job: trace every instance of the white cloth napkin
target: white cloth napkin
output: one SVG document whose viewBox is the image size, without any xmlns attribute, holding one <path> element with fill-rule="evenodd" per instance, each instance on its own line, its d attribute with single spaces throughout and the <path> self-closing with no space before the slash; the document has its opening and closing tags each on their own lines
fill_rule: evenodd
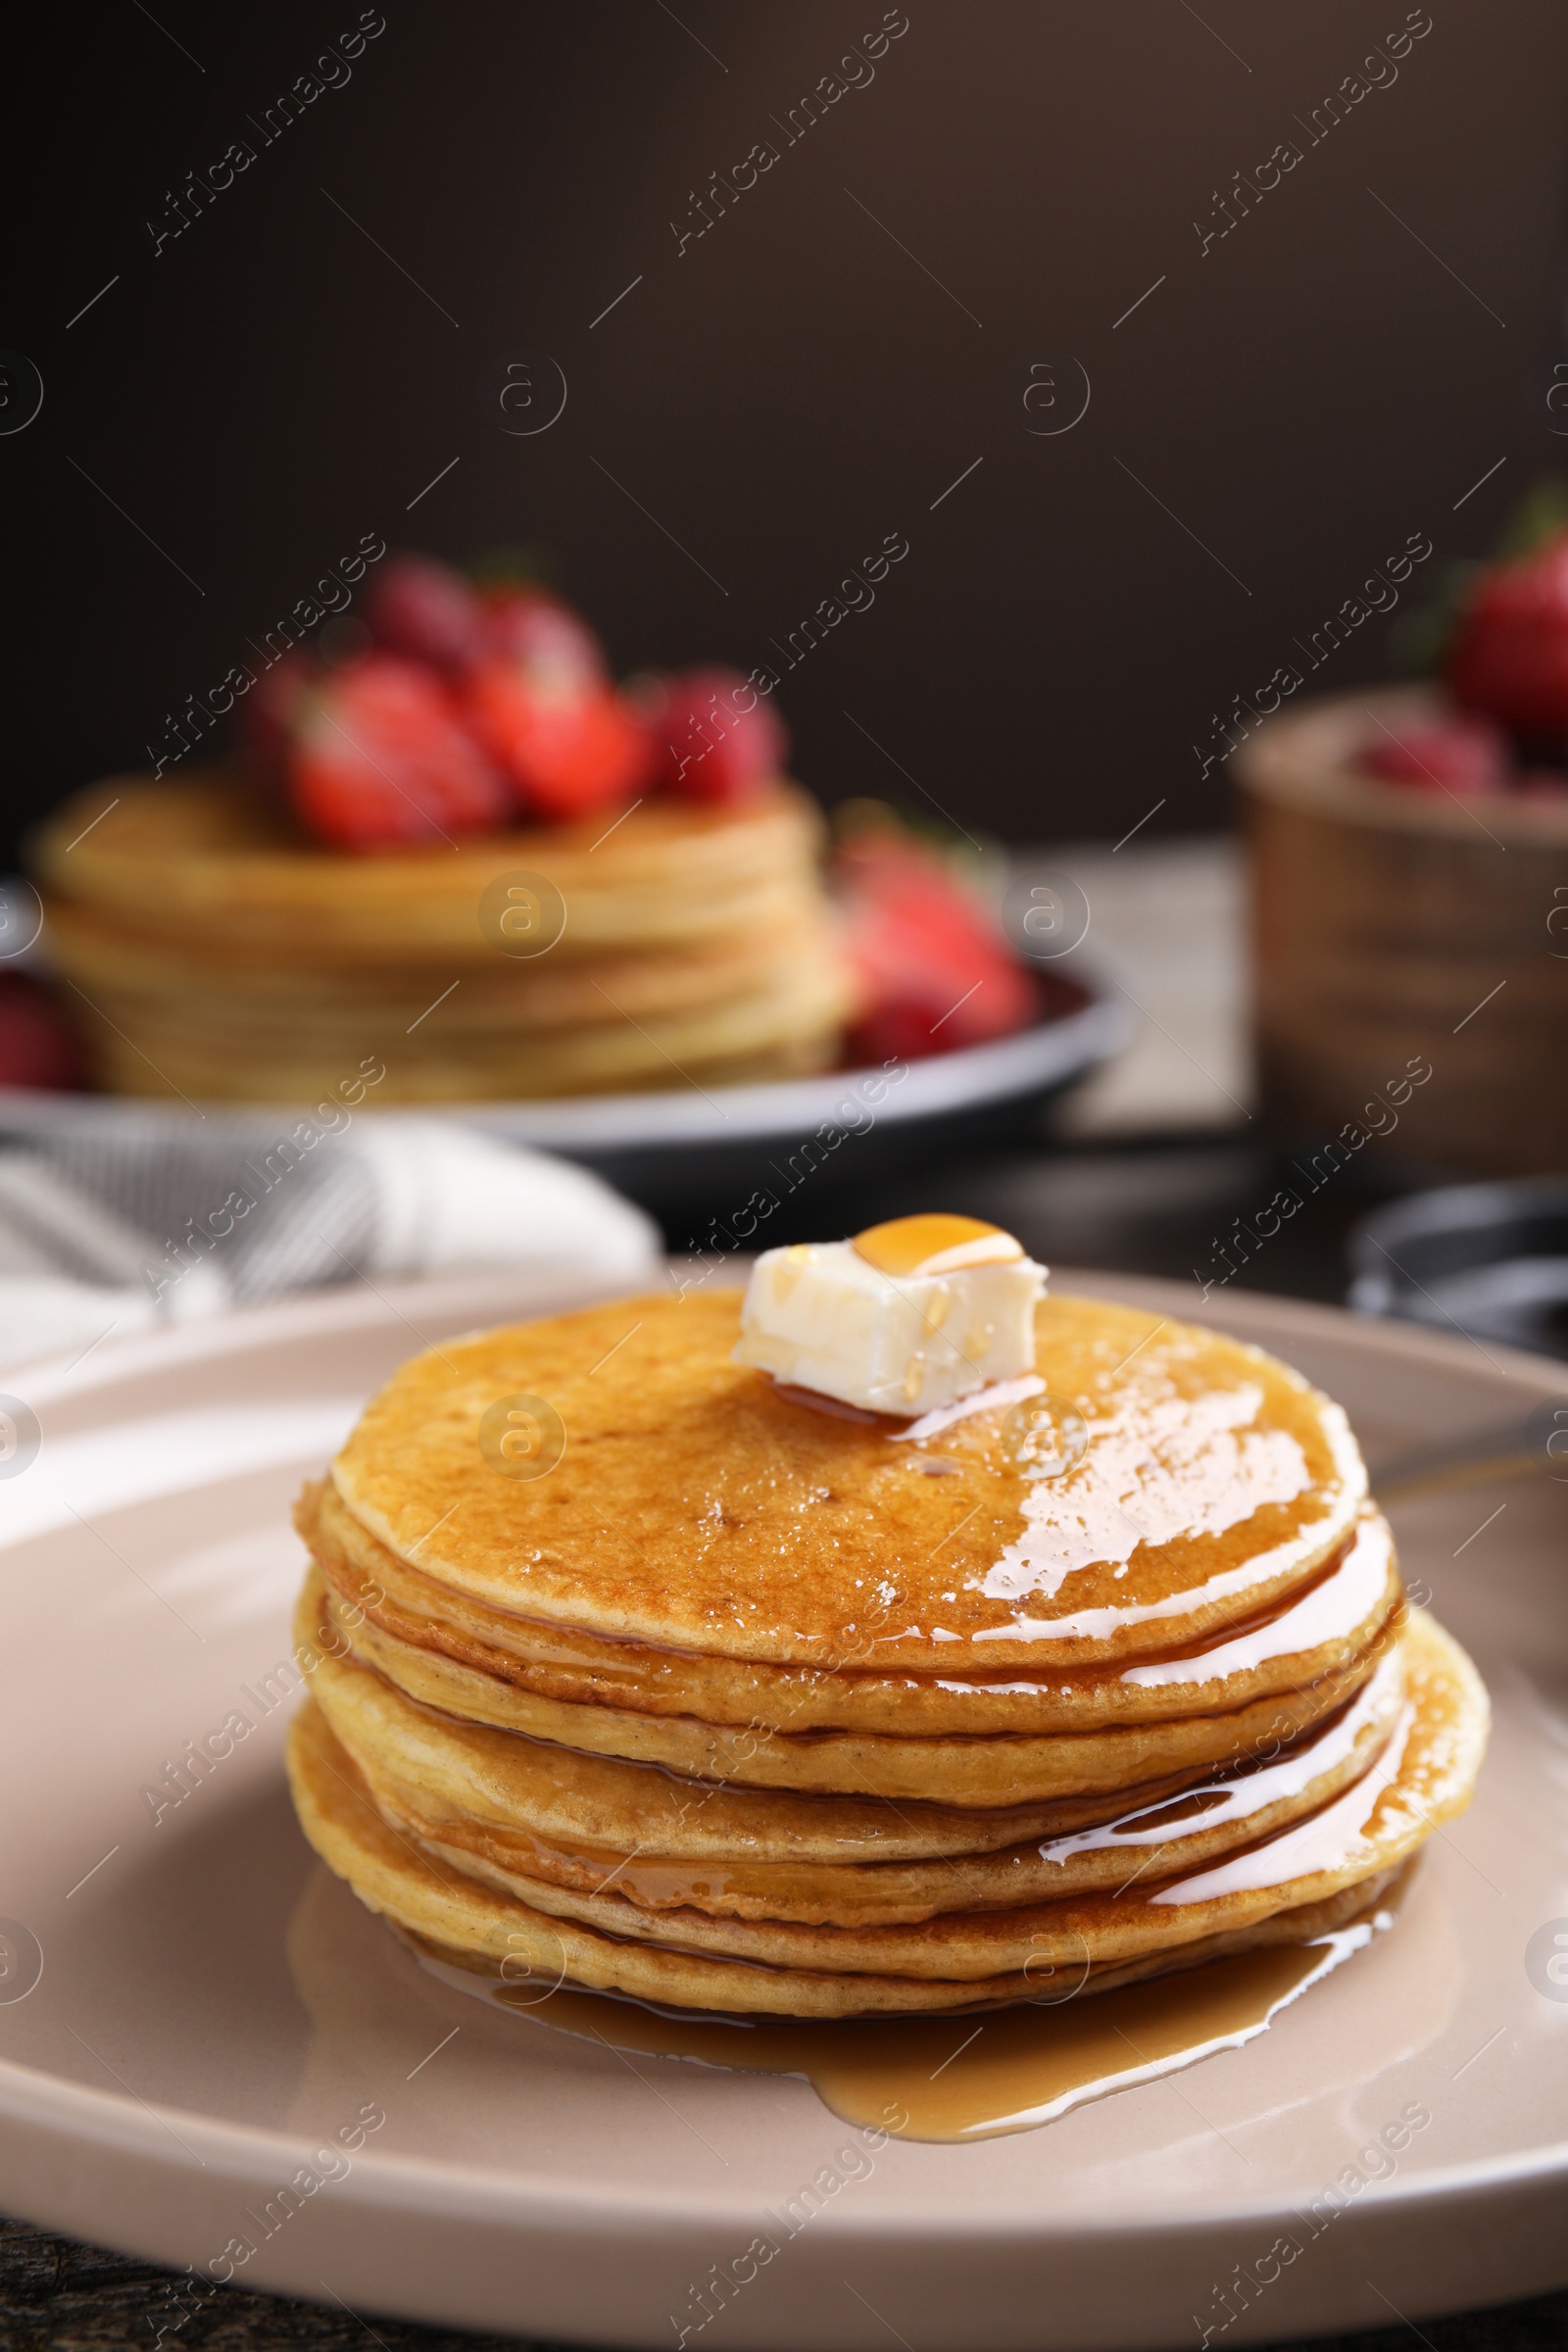
<svg viewBox="0 0 1568 2352">
<path fill-rule="evenodd" d="M 637 1284 L 657 1265 L 661 1243 L 653 1222 L 602 1181 L 582 1169 L 435 1119 L 362 1120 L 336 1128 L 280 1116 L 277 1125 L 225 1125 L 221 1136 L 52 1137 L 0 1148 L 0 1367 L 90 1348 L 102 1339 L 353 1278 L 416 1276 L 496 1264 Z"/>
</svg>

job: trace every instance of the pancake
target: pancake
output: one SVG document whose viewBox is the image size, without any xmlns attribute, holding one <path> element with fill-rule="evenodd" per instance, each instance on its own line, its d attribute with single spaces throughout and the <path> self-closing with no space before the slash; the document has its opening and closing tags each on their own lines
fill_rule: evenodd
<svg viewBox="0 0 1568 2352">
<path fill-rule="evenodd" d="M 876 1796 L 750 1789 L 676 1776 L 664 1768 L 583 1752 L 511 1734 L 489 1754 L 506 1756 L 509 1795 L 539 1836 L 571 1845 L 618 1848 L 641 1842 L 665 1855 L 706 1861 L 729 1857 L 813 1861 L 894 1860 L 985 1852 L 1013 1840 L 1067 1835 L 1113 1818 L 1131 1804 L 1152 1804 L 1185 1790 L 1201 1773 L 1176 1774 L 1135 1788 L 977 1809 L 921 1800 L 899 1804 Z M 294 1622 L 299 1657 L 313 1675 L 336 1660 L 360 1670 L 349 1689 L 386 1692 L 407 1705 L 407 1697 L 355 1654 L 350 1638 L 326 1618 L 324 1588 L 309 1579 Z M 440 1722 L 492 1739 L 490 1730 L 414 1701 L 408 1721 Z"/>
<path fill-rule="evenodd" d="M 349 1030 L 362 1041 L 367 1020 L 412 1020 L 431 1003 L 430 974 L 407 961 L 367 958 L 333 971 L 324 997 L 322 964 L 315 958 L 238 954 L 231 944 L 145 938 L 84 906 L 57 900 L 50 906 L 51 943 L 91 994 L 132 994 L 167 1019 L 190 984 L 198 956 L 202 964 L 202 999 L 185 1007 L 196 1035 L 237 1022 L 266 1037 L 287 1023 L 321 1041 Z M 554 951 L 531 959 L 475 952 L 460 964 L 462 1031 L 498 1041 L 520 1032 L 532 1037 L 605 1024 L 612 1005 L 640 1020 L 669 1019 L 735 994 L 754 993 L 808 955 L 820 958 L 829 942 L 820 909 L 800 907 L 793 892 L 781 892 L 777 906 L 753 927 L 667 948 L 630 947 L 573 958 Z"/>
<path fill-rule="evenodd" d="M 906 1672 L 779 1667 L 760 1661 L 690 1655 L 514 1616 L 427 1577 L 368 1534 L 330 1486 L 308 1489 L 296 1509 L 295 1525 L 337 1594 L 396 1643 L 416 1647 L 539 1697 L 754 1728 L 762 1723 L 800 1733 L 850 1729 L 898 1734 L 1051 1732 L 1218 1711 L 1312 1683 L 1364 1653 L 1399 1606 L 1401 1588 L 1387 1521 L 1365 1504 L 1347 1544 L 1312 1584 L 1245 1626 L 1224 1626 L 1200 1644 L 1131 1666 L 1114 1663 L 1060 1676 L 931 1676 Z"/>
<path fill-rule="evenodd" d="M 782 885 L 813 882 L 822 819 L 805 794 L 787 785 L 738 808 L 661 802 L 638 807 L 607 838 L 604 817 L 561 827 L 530 827 L 463 842 L 352 855 L 306 840 L 271 795 L 235 772 L 209 768 L 177 778 L 116 777 L 87 788 L 52 813 L 28 844 L 31 869 L 45 895 L 94 909 L 122 929 L 169 945 L 199 941 L 228 956 L 249 948 L 263 963 L 291 949 L 314 964 L 415 961 L 434 970 L 488 952 L 477 912 L 486 886 L 524 869 L 547 876 L 567 903 L 569 916 L 559 946 L 568 955 L 664 945 L 746 930 L 777 904 Z"/>
<path fill-rule="evenodd" d="M 805 794 L 780 781 L 741 808 L 656 802 L 567 827 L 525 826 L 465 842 L 350 855 L 306 840 L 270 791 L 236 771 L 199 770 L 177 779 L 112 779 L 68 803 L 35 834 L 28 853 L 43 889 L 50 945 L 98 1083 L 118 1093 L 215 1100 L 319 1101 L 374 1048 L 385 1065 L 376 1103 L 429 1103 L 727 1083 L 809 1073 L 834 1061 L 855 996 L 819 875 L 822 819 Z M 511 885 L 530 888 L 542 920 L 537 954 L 514 953 L 498 928 Z"/>
<path fill-rule="evenodd" d="M 858 1793 L 980 1807 L 1128 1788 L 1159 1776 L 1251 1760 L 1271 1741 L 1295 1739 L 1342 1705 L 1373 1669 L 1371 1650 L 1297 1690 L 1261 1697 L 1223 1713 L 1065 1733 L 921 1737 L 721 1727 L 682 1717 L 642 1715 L 622 1706 L 580 1705 L 543 1697 L 397 1641 L 329 1592 L 325 1607 L 333 1636 L 409 1695 L 466 1721 L 494 1726 L 581 1751 L 654 1764 L 695 1779 L 720 1779 L 738 1787 Z"/>
<path fill-rule="evenodd" d="M 867 1427 L 802 1404 L 729 1358 L 739 1331 L 739 1291 L 634 1299 L 452 1343 L 407 1363 L 369 1404 L 333 1465 L 334 1488 L 361 1527 L 426 1576 L 504 1612 L 703 1655 L 836 1668 L 853 1647 L 860 1664 L 943 1675 L 1067 1668 L 1165 1653 L 1263 1611 L 1311 1581 L 1349 1539 L 1366 1493 L 1365 1471 L 1341 1410 L 1286 1366 L 1223 1336 L 1102 1302 L 1050 1296 L 1037 1310 L 1037 1379 L 1084 1417 L 1083 1457 L 1058 1476 L 1035 1476 L 1028 1396 L 1003 1410 L 974 1399 L 901 1435 L 896 1423 Z M 518 1393 L 547 1399 L 565 1429 L 565 1453 L 549 1475 L 528 1483 L 497 1474 L 478 1447 L 478 1422 L 493 1402 Z"/>
<path fill-rule="evenodd" d="M 1417 1611 L 1400 1644 L 1406 1691 L 1399 1719 L 1377 1764 L 1316 1812 L 1265 1839 L 1158 1884 L 992 1911 L 945 1914 L 914 1927 L 834 1929 L 712 1920 L 691 1909 L 659 1916 L 660 1941 L 642 1941 L 648 1917 L 625 1897 L 590 1897 L 600 1908 L 620 1901 L 614 1927 L 542 1908 L 540 1883 L 527 1902 L 447 1852 L 431 1851 L 382 1819 L 362 1774 L 313 1699 L 291 1733 L 289 1767 L 297 1809 L 311 1842 L 368 1904 L 447 1950 L 498 1971 L 507 1961 L 594 1989 L 716 2011 L 829 2016 L 987 2005 L 1031 1997 L 1031 1971 L 1085 1963 L 1102 1984 L 1129 1980 L 1117 1971 L 1189 1963 L 1275 1936 L 1296 1939 L 1352 1916 L 1389 1884 L 1422 1840 L 1468 1801 L 1486 1734 L 1486 1695 L 1462 1651 Z"/>
<path fill-rule="evenodd" d="M 313 1694 L 291 1747 L 296 1801 L 311 1840 L 365 1900 L 444 1961 L 689 2008 L 821 2018 L 985 2007 L 1031 1998 L 1045 1972 L 1086 1993 L 1358 1917 L 1469 1795 L 1486 1739 L 1486 1697 L 1464 1654 L 1404 1596 L 1393 1544 L 1342 1412 L 1285 1365 L 1217 1335 L 1088 1299 L 1039 1296 L 1032 1265 L 1004 1348 L 967 1294 L 892 1295 L 914 1357 L 957 1298 L 993 1384 L 957 1348 L 945 1402 L 912 1422 L 792 1389 L 735 1361 L 740 1294 L 648 1298 L 456 1341 L 405 1365 L 372 1402 L 295 1520 L 313 1557 L 295 1626 Z M 864 1276 L 831 1272 L 859 1242 L 810 1259 L 816 1291 L 803 1293 L 788 1251 L 767 1260 L 766 1297 L 812 1330 L 826 1372 L 880 1344 Z M 995 1229 L 949 1219 L 936 1238 L 878 1228 L 877 1247 L 1018 1253 Z M 494 1451 L 495 1414 L 520 1411 L 561 1441 L 513 1466 Z"/>
<path fill-rule="evenodd" d="M 724 1823 L 706 1819 L 702 1791 L 688 1785 L 675 1826 L 694 1813 L 706 1832 L 700 1853 L 661 1851 L 661 1831 L 676 1792 L 635 1767 L 612 1766 L 606 1803 L 585 1826 L 556 1781 L 559 1750 L 450 1718 L 411 1700 L 356 1659 L 336 1653 L 318 1591 L 306 1593 L 297 1630 L 302 1654 L 316 1656 L 313 1690 L 334 1733 L 358 1765 L 383 1817 L 432 1850 L 472 1857 L 466 1864 L 529 1898 L 528 1880 L 592 1896 L 612 1886 L 646 1913 L 687 1906 L 713 1916 L 847 1926 L 919 1922 L 943 1910 L 1001 1908 L 1176 1871 L 1265 1836 L 1319 1807 L 1366 1770 L 1390 1734 L 1403 1699 L 1402 1667 L 1392 1652 L 1353 1701 L 1304 1740 L 1245 1771 L 1201 1779 L 1185 1792 L 1140 1790 L 1115 1819 L 1027 1835 L 1015 1808 L 998 1810 L 994 1835 L 1012 1841 L 975 1854 L 930 1851 L 913 1860 L 842 1860 L 780 1852 L 780 1800 L 770 1792 L 730 1790 Z M 918 1838 L 921 1820 L 902 1806 L 895 1817 L 907 1844 Z M 615 1843 L 602 1842 L 612 1821 Z"/>
<path fill-rule="evenodd" d="M 315 1012 L 259 1006 L 214 986 L 194 969 L 164 995 L 78 980 L 86 1000 L 74 1007 L 99 1082 L 123 1095 L 289 1102 L 319 1101 L 359 1067 L 367 1039 L 384 1044 L 385 1075 L 374 1096 L 378 1105 L 531 1099 L 808 1074 L 833 1059 L 849 993 L 824 937 L 786 940 L 745 986 L 726 986 L 710 973 L 693 1001 L 641 1020 L 608 989 L 598 996 L 600 1019 L 578 1023 L 508 1022 L 482 1002 L 473 1017 L 461 994 L 436 1006 L 406 992 L 376 1004 L 338 1005 L 323 994 Z M 72 977 L 68 932 L 59 925 L 62 967 Z"/>
</svg>

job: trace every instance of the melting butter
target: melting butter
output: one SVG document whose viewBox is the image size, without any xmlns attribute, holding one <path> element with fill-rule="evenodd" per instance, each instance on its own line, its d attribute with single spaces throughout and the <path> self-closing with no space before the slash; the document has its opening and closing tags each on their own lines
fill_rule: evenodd
<svg viewBox="0 0 1568 2352">
<path fill-rule="evenodd" d="M 1045 1270 L 1028 1259 L 1015 1240 L 970 1219 L 902 1220 L 850 1242 L 805 1244 L 761 1253 L 753 1269 L 743 1303 L 741 1336 L 732 1360 L 769 1374 L 786 1389 L 804 1389 L 878 1414 L 919 1414 L 1031 1370 L 1035 1360 L 1035 1309 L 1044 1291 Z"/>
</svg>

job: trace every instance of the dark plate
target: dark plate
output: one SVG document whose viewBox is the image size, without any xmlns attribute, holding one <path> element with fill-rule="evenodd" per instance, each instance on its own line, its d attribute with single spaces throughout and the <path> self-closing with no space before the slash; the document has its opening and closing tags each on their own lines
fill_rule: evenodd
<svg viewBox="0 0 1568 2352">
<path fill-rule="evenodd" d="M 679 1080 L 667 1090 L 540 1101 L 494 1102 L 379 1111 L 378 1119 L 450 1115 L 505 1141 L 547 1151 L 590 1166 L 665 1222 L 675 1242 L 687 1244 L 682 1222 L 719 1220 L 735 1248 L 760 1230 L 754 1195 L 765 1195 L 777 1207 L 808 1182 L 814 1201 L 845 1183 L 877 1182 L 883 1174 L 1031 1135 L 1041 1104 L 1097 1066 L 1126 1042 L 1130 1020 L 1120 1004 L 1089 983 L 1056 981 L 1068 1008 L 1002 1041 L 880 1068 L 856 1068 L 791 1081 L 705 1089 Z M 163 1137 L 189 1127 L 194 1110 L 163 1101 L 0 1089 L 0 1136 L 31 1140 L 55 1134 Z M 205 1118 L 273 1131 L 282 1105 L 224 1102 L 202 1105 Z"/>
<path fill-rule="evenodd" d="M 1353 1238 L 1350 1305 L 1362 1312 L 1401 1317 L 1568 1358 L 1568 1179 L 1544 1178 L 1441 1188 L 1393 1204 L 1365 1219 Z"/>
</svg>

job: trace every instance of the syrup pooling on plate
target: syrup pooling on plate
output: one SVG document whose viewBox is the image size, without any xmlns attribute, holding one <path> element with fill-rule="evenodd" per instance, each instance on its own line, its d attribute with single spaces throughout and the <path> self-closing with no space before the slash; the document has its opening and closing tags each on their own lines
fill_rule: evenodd
<svg viewBox="0 0 1568 2352">
<path fill-rule="evenodd" d="M 1189 1970 L 1079 1999 L 1071 1993 L 1077 1970 L 1062 1971 L 1063 1984 L 1018 2005 L 980 2019 L 857 2020 L 828 2025 L 673 2015 L 641 2003 L 533 1984 L 508 1985 L 413 1937 L 406 1937 L 421 1965 L 444 1983 L 514 2016 L 617 2050 L 724 2070 L 790 2076 L 808 2082 L 828 2108 L 850 2124 L 888 2128 L 891 2136 L 913 2141 L 971 2141 L 1037 2128 L 1088 2102 L 1172 2075 L 1221 2050 L 1238 2048 L 1261 2034 L 1286 2008 L 1393 1924 L 1394 1908 L 1389 1904 L 1311 1939 L 1215 1959 Z"/>
</svg>

